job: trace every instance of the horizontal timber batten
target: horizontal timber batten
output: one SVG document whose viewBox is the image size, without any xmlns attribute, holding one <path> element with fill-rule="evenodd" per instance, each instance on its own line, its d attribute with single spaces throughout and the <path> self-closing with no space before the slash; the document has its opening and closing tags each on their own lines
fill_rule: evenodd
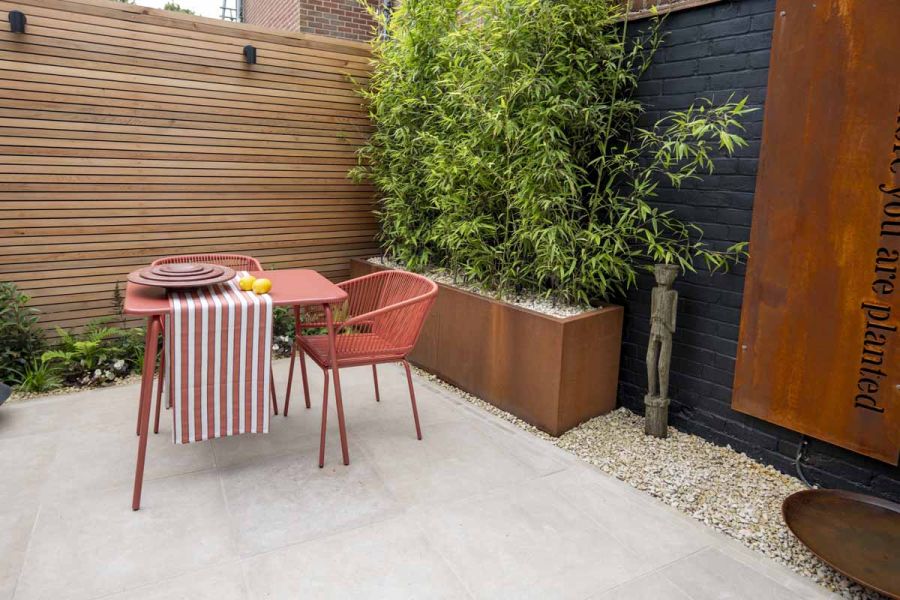
<svg viewBox="0 0 900 600">
<path fill-rule="evenodd" d="M 0 21 L 6 21 L 10 10 L 21 10 L 29 17 L 27 34 L 0 33 L 0 281 L 13 281 L 30 296 L 46 327 L 77 328 L 114 313 L 113 292 L 129 272 L 168 254 L 223 252 L 254 255 L 267 268 L 314 268 L 336 281 L 348 277 L 348 259 L 377 253 L 373 187 L 349 180 L 347 171 L 357 163 L 356 152 L 372 130 L 365 107 L 356 89 L 370 80 L 370 54 L 368 44 L 254 27 L 99 0 L 0 0 Z M 246 65 L 241 50 L 248 43 L 257 48 L 258 65 Z"/>
</svg>

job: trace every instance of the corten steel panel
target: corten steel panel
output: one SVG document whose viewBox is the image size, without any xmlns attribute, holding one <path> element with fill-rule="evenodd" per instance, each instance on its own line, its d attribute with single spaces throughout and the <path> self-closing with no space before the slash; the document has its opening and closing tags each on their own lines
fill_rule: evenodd
<svg viewBox="0 0 900 600">
<path fill-rule="evenodd" d="M 615 409 L 623 314 L 622 306 L 610 306 L 575 317 L 561 319 L 536 313 L 441 284 L 438 296 L 410 360 L 447 381 L 553 435 L 559 435 L 585 421 Z M 351 264 L 351 276 L 359 276 L 383 268 L 364 261 L 354 260 Z"/>
<path fill-rule="evenodd" d="M 778 1 L 776 13 L 761 157 L 758 174 L 733 402 L 737 410 L 896 465 L 900 446 L 900 284 L 897 272 L 900 243 L 900 48 L 897 26 L 900 20 L 900 3 L 877 0 Z"/>
</svg>

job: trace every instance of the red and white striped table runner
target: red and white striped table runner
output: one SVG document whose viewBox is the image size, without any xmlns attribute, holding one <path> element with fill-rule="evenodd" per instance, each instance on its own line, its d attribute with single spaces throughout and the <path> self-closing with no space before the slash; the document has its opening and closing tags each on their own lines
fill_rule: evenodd
<svg viewBox="0 0 900 600">
<path fill-rule="evenodd" d="M 170 291 L 169 296 L 171 311 L 166 323 L 167 392 L 172 399 L 175 443 L 189 443 L 244 433 L 268 433 L 270 405 L 268 399 L 272 341 L 273 309 L 271 296 L 241 291 L 237 282 L 247 272 L 239 272 L 233 281 L 191 291 Z"/>
</svg>

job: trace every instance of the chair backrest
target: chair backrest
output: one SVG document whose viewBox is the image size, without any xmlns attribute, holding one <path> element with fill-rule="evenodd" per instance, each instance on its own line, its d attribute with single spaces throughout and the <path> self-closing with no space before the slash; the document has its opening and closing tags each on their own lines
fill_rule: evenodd
<svg viewBox="0 0 900 600">
<path fill-rule="evenodd" d="M 438 291 L 438 286 L 431 280 L 418 274 L 397 270 L 387 270 L 358 278 L 339 284 L 348 292 L 348 317 L 352 318 L 369 313 L 374 313 L 370 321 L 371 332 L 389 341 L 398 348 L 411 349 L 415 344 Z"/>
<path fill-rule="evenodd" d="M 152 266 L 167 264 L 204 263 L 227 267 L 240 271 L 259 271 L 263 270 L 258 260 L 250 256 L 234 254 L 194 254 L 190 255 L 181 255 L 164 257 L 153 261 Z"/>
</svg>

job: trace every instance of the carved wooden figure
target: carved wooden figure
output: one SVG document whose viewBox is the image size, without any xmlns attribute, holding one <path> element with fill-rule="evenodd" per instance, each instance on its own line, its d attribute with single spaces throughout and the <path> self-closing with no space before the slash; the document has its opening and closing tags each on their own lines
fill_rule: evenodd
<svg viewBox="0 0 900 600">
<path fill-rule="evenodd" d="M 651 308 L 651 331 L 646 359 L 648 378 L 648 392 L 645 398 L 645 433 L 658 437 L 667 437 L 668 408 L 669 403 L 668 392 L 669 376 L 672 345 L 672 339 L 676 326 L 677 301 L 678 293 L 671 288 L 679 270 L 678 266 L 660 264 L 655 266 L 654 273 L 657 285 L 652 291 Z"/>
</svg>

